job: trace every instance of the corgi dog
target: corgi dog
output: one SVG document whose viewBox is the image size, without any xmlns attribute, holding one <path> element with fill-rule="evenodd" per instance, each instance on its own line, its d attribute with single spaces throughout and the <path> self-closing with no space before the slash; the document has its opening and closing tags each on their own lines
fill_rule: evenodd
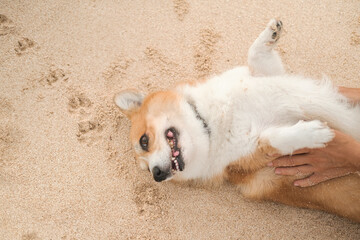
<svg viewBox="0 0 360 240">
<path fill-rule="evenodd" d="M 350 135 L 360 142 L 360 107 L 351 105 L 347 99 L 339 93 L 328 79 L 317 81 L 300 76 L 294 76 L 286 74 L 280 57 L 274 48 L 280 37 L 283 25 L 281 21 L 272 19 L 250 48 L 248 56 L 248 66 L 241 66 L 201 81 L 181 83 L 172 90 L 156 92 L 146 96 L 135 90 L 124 90 L 115 96 L 115 103 L 131 121 L 130 138 L 138 161 L 141 167 L 150 171 L 155 181 L 218 180 L 225 180 L 237 185 L 244 196 L 252 199 L 273 201 L 295 206 L 323 210 L 360 222 L 360 175 L 352 174 L 327 181 L 310 187 L 302 188 L 292 185 L 293 181 L 305 176 L 282 176 L 274 174 L 274 168 L 267 167 L 267 163 L 275 159 L 275 154 L 290 155 L 295 151 L 304 148 L 322 148 L 335 137 L 332 129 L 337 129 Z"/>
</svg>

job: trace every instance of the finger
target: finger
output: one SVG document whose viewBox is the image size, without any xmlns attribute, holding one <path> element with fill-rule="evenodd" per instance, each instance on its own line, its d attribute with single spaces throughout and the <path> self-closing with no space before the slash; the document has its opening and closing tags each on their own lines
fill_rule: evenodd
<svg viewBox="0 0 360 240">
<path fill-rule="evenodd" d="M 311 149 L 307 148 L 302 148 L 304 149 L 301 149 L 294 151 L 291 155 L 305 154 L 310 153 Z"/>
<path fill-rule="evenodd" d="M 283 168 L 283 167 L 275 169 L 275 174 L 279 175 L 294 176 L 301 176 L 308 175 L 308 174 L 313 172 L 313 168 L 309 165 L 301 165 L 303 166 L 291 167 L 287 167 Z"/>
<path fill-rule="evenodd" d="M 304 155 L 287 156 L 281 157 L 276 159 L 271 162 L 273 167 L 290 167 L 303 165 L 307 164 L 308 157 L 307 154 L 302 154 Z M 269 164 L 268 166 L 270 166 Z"/>
<path fill-rule="evenodd" d="M 299 149 L 295 151 L 291 154 L 290 155 L 294 155 L 303 154 L 310 153 L 311 149 L 307 148 L 302 148 L 304 149 Z M 273 157 L 277 158 L 283 156 L 285 155 L 283 155 L 282 155 L 279 153 L 271 153 L 273 154 L 268 154 L 269 157 Z M 288 155 L 286 155 L 286 156 L 290 156 Z"/>
<path fill-rule="evenodd" d="M 328 180 L 328 178 L 323 176 L 319 176 L 315 174 L 314 174 L 309 177 L 303 179 L 297 180 L 294 183 L 295 186 L 304 187 L 314 186 L 315 185 L 321 182 Z"/>
</svg>

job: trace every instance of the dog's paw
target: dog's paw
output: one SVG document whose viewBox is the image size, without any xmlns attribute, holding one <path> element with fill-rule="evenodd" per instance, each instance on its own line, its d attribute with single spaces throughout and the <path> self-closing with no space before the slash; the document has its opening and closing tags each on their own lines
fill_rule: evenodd
<svg viewBox="0 0 360 240">
<path fill-rule="evenodd" d="M 304 147 L 309 148 L 321 148 L 326 146 L 326 144 L 334 138 L 334 133 L 327 125 L 327 124 L 322 122 L 318 120 L 314 120 L 308 122 L 304 121 L 300 121 L 295 125 L 296 129 L 295 129 L 298 133 L 300 139 L 301 137 L 304 141 Z"/>
<path fill-rule="evenodd" d="M 292 126 L 288 127 L 281 128 L 277 130 L 273 129 L 271 136 L 268 136 L 271 144 L 274 148 L 278 149 L 280 153 L 286 155 L 291 154 L 295 151 L 299 149 L 306 148 L 321 148 L 325 147 L 327 143 L 331 141 L 334 137 L 334 133 L 326 124 L 322 122 L 317 120 L 311 121 L 300 121 L 296 124 Z"/>
<path fill-rule="evenodd" d="M 282 30 L 283 25 L 282 21 L 275 19 L 271 19 L 267 25 L 267 26 L 264 32 L 265 34 L 266 39 L 265 41 L 269 44 L 271 44 L 276 42 L 279 40 Z"/>
</svg>

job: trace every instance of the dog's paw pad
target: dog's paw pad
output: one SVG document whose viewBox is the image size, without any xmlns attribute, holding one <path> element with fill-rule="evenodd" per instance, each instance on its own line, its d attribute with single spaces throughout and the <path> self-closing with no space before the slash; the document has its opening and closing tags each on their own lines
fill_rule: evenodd
<svg viewBox="0 0 360 240">
<path fill-rule="evenodd" d="M 269 39 L 268 43 L 270 43 L 270 44 L 278 41 L 280 37 L 282 31 L 283 25 L 282 21 L 275 19 L 271 19 L 267 26 L 268 38 Z"/>
</svg>

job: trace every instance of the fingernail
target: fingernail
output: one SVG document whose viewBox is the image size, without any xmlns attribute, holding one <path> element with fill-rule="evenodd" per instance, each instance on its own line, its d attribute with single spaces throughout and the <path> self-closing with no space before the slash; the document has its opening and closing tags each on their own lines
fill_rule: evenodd
<svg viewBox="0 0 360 240">
<path fill-rule="evenodd" d="M 274 165 L 272 164 L 274 163 L 271 162 L 267 163 L 267 165 L 268 167 L 272 167 Z"/>
</svg>

